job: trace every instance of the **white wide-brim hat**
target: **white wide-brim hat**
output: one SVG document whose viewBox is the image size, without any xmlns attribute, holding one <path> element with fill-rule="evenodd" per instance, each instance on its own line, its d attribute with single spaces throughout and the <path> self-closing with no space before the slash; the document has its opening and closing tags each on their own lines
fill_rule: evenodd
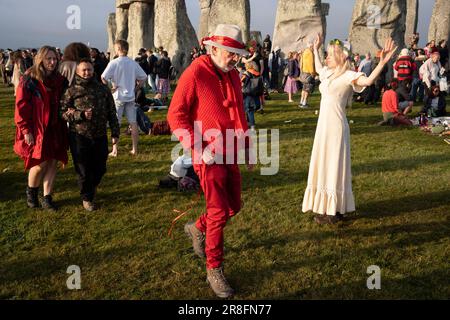
<svg viewBox="0 0 450 320">
<path fill-rule="evenodd" d="M 243 43 L 241 30 L 238 25 L 219 24 L 211 37 L 207 37 L 202 40 L 203 44 L 220 48 L 244 56 L 248 55 L 249 53 L 245 48 L 245 44 Z"/>
<path fill-rule="evenodd" d="M 404 56 L 408 56 L 410 55 L 409 53 L 409 49 L 405 48 L 403 48 L 400 53 L 399 56 L 400 57 Z"/>
</svg>

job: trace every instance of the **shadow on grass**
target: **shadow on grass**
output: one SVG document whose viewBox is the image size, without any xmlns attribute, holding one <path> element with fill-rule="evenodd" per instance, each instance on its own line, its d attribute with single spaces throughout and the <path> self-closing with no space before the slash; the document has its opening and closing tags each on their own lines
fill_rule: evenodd
<svg viewBox="0 0 450 320">
<path fill-rule="evenodd" d="M 386 277 L 381 278 L 381 290 L 368 290 L 365 277 L 360 281 L 349 281 L 338 285 L 314 287 L 283 295 L 283 294 L 269 298 L 289 300 L 304 299 L 398 299 L 447 299 L 450 293 L 448 287 L 444 285 L 448 282 L 449 274 L 448 270 L 442 269 L 430 271 L 419 274 L 407 275 L 400 279 L 394 279 Z"/>
<path fill-rule="evenodd" d="M 389 159 L 371 162 L 366 162 L 355 165 L 352 165 L 352 172 L 354 176 L 359 174 L 370 173 L 374 173 L 391 171 L 404 170 L 416 170 L 423 166 L 427 166 L 440 163 L 444 163 L 450 161 L 450 160 L 447 156 L 447 160 L 444 155 L 438 154 L 440 155 L 424 156 L 417 156 L 409 158 L 405 158 Z M 405 177 L 406 179 L 409 177 Z"/>
<path fill-rule="evenodd" d="M 75 264 L 87 267 L 92 267 L 100 263 L 112 263 L 124 258 L 137 252 L 145 252 L 146 248 L 143 246 L 140 248 L 132 247 L 122 247 L 110 249 L 102 251 L 83 250 L 76 254 L 67 254 L 63 256 L 55 256 L 24 259 L 15 262 L 3 263 L 0 268 L 0 282 L 5 284 L 9 282 L 20 281 L 24 281 L 35 278 L 48 277 L 54 274 L 61 274 L 63 278 L 66 277 L 66 270 L 68 266 Z"/>
<path fill-rule="evenodd" d="M 359 204 L 358 208 L 358 212 L 362 212 L 361 217 L 376 219 L 415 211 L 429 210 L 441 206 L 449 205 L 450 194 L 450 190 L 443 190 L 445 191 L 432 192 L 415 195 L 396 198 L 385 200 L 368 202 Z M 447 223 L 447 228 L 450 227 Z"/>
</svg>

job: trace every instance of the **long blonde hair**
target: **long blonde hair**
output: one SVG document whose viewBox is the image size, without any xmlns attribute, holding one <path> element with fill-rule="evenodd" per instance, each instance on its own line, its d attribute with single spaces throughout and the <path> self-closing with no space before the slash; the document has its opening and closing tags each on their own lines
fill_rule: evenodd
<svg viewBox="0 0 450 320">
<path fill-rule="evenodd" d="M 39 49 L 39 50 L 37 54 L 34 59 L 34 64 L 30 69 L 30 77 L 39 81 L 43 81 L 46 77 L 46 71 L 44 67 L 43 62 L 44 61 L 46 56 L 50 51 L 54 52 L 58 60 L 59 65 L 59 60 L 56 48 L 49 46 L 44 46 Z M 57 65 L 55 69 L 55 73 L 57 69 L 58 71 L 58 65 Z"/>
<path fill-rule="evenodd" d="M 347 55 L 343 51 L 342 47 L 336 44 L 330 44 L 327 49 L 327 54 L 333 56 L 336 62 L 336 66 L 335 71 L 333 75 L 330 79 L 331 80 L 335 79 L 339 77 L 346 72 L 346 71 L 351 69 L 351 65 Z"/>
</svg>

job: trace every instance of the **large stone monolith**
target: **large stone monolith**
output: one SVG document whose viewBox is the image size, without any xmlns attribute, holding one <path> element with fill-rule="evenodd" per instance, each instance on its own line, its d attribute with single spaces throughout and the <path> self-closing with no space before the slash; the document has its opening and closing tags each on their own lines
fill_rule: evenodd
<svg viewBox="0 0 450 320">
<path fill-rule="evenodd" d="M 153 48 L 154 44 L 153 38 L 154 36 L 154 10 L 155 4 L 154 0 L 142 0 L 140 1 L 134 1 L 129 5 L 128 20 L 128 35 L 127 39 L 129 43 L 129 51 L 128 55 L 132 58 L 136 57 L 140 48 Z"/>
<path fill-rule="evenodd" d="M 443 40 L 447 40 L 447 44 L 449 45 L 450 39 L 450 0 L 436 0 L 434 7 L 432 16 L 430 22 L 428 36 L 428 41 L 435 40 L 437 46 L 439 41 Z"/>
<path fill-rule="evenodd" d="M 193 47 L 198 47 L 198 41 L 194 29 L 188 17 L 185 0 L 155 0 L 155 10 L 154 41 L 155 47 L 163 46 L 168 53 L 173 65 L 179 74 L 190 64 L 190 53 Z"/>
<path fill-rule="evenodd" d="M 242 32 L 243 41 L 246 42 L 250 39 L 250 0 L 200 0 L 201 13 L 199 33 L 199 39 L 212 34 L 218 24 L 232 24 L 237 25 L 241 28 Z"/>
<path fill-rule="evenodd" d="M 108 52 L 110 52 L 112 58 L 114 55 L 114 44 L 116 37 L 116 15 L 115 13 L 111 13 L 108 17 L 107 27 L 108 37 Z"/>
<path fill-rule="evenodd" d="M 370 52 L 375 55 L 377 51 L 383 48 L 385 41 L 388 37 L 392 37 L 396 44 L 402 49 L 405 45 L 405 37 L 407 10 L 407 0 L 356 0 L 353 12 L 352 20 L 349 33 L 349 40 L 352 46 L 352 51 L 363 54 Z"/>
<path fill-rule="evenodd" d="M 305 0 L 301 1 L 293 0 L 279 0 L 278 4 L 272 48 L 280 47 L 285 56 L 289 51 L 299 51 L 307 46 L 308 42 L 314 40 L 318 33 L 325 35 L 325 13 L 322 9 L 327 9 L 327 6 L 322 6 L 321 0 Z"/>
<path fill-rule="evenodd" d="M 419 0 L 407 0 L 406 26 L 405 31 L 405 45 L 409 46 L 411 41 L 411 36 L 417 31 L 418 19 Z"/>
</svg>

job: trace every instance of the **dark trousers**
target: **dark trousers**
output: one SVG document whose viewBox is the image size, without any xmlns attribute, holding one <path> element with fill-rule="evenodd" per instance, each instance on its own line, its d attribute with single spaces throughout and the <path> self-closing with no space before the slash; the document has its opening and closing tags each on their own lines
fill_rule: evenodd
<svg viewBox="0 0 450 320">
<path fill-rule="evenodd" d="M 106 172 L 106 163 L 108 156 L 108 146 L 107 137 L 105 136 L 99 138 L 91 139 L 73 132 L 70 132 L 69 137 L 70 145 L 74 166 L 78 176 L 78 182 L 81 196 L 83 201 L 93 201 L 96 187 L 98 186 L 103 176 Z"/>
<path fill-rule="evenodd" d="M 3 84 L 8 85 L 6 84 L 10 84 L 9 83 L 7 75 L 6 68 L 5 64 L 0 64 L 0 75 L 3 81 Z"/>
<path fill-rule="evenodd" d="M 271 89 L 275 89 L 278 90 L 279 88 L 279 83 L 278 85 L 279 79 L 278 72 L 272 72 L 271 77 L 270 87 Z"/>
</svg>

